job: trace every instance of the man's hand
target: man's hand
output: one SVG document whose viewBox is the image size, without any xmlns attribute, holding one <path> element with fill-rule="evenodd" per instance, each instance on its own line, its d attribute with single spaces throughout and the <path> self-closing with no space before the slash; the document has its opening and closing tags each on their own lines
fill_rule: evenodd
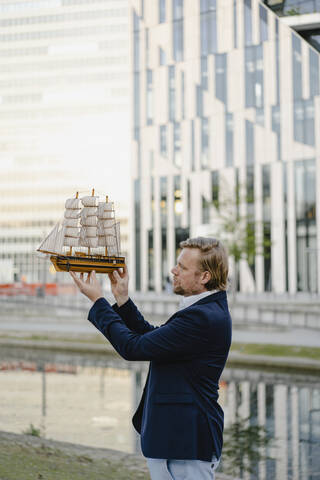
<svg viewBox="0 0 320 480">
<path fill-rule="evenodd" d="M 86 296 L 93 302 L 102 297 L 103 297 L 102 289 L 100 284 L 97 279 L 95 271 L 89 272 L 85 281 L 83 273 L 81 273 L 79 278 L 73 271 L 69 271 L 70 274 L 81 293 L 82 293 Z"/>
<path fill-rule="evenodd" d="M 128 289 L 129 277 L 128 272 L 126 264 L 123 269 L 119 269 L 119 271 L 115 270 L 111 273 L 108 273 L 109 278 L 111 283 L 111 289 L 115 299 L 119 307 L 128 301 L 129 298 L 128 293 Z"/>
</svg>

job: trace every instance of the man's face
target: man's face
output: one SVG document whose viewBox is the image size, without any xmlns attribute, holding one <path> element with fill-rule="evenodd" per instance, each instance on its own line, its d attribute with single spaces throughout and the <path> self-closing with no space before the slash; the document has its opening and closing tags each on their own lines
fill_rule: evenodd
<svg viewBox="0 0 320 480">
<path fill-rule="evenodd" d="M 205 277 L 208 272 L 201 272 L 199 264 L 200 256 L 200 251 L 196 248 L 183 248 L 177 259 L 177 265 L 170 271 L 173 275 L 173 290 L 175 294 L 186 296 L 194 295 L 206 291 L 205 284 L 206 282 Z"/>
</svg>

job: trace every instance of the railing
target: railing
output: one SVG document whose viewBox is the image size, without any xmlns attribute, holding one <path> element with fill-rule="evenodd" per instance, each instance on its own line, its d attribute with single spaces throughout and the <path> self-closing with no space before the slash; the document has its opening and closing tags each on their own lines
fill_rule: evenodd
<svg viewBox="0 0 320 480">
<path fill-rule="evenodd" d="M 242 294 L 238 293 L 235 297 L 229 292 L 229 304 L 234 324 L 277 326 L 288 327 L 300 327 L 314 329 L 320 329 L 320 294 L 298 293 L 294 295 L 269 293 L 253 294 Z M 42 298 L 25 296 L 9 297 L 0 296 L 0 305 L 7 310 L 21 309 L 27 306 L 37 309 L 47 309 L 58 315 L 64 310 L 75 310 L 88 311 L 92 303 L 79 293 L 75 295 L 47 296 Z M 131 296 L 145 317 L 159 322 L 167 320 L 172 314 L 178 310 L 181 297 L 169 293 L 139 292 L 132 292 Z M 114 303 L 114 299 L 109 291 L 104 293 L 110 303 Z"/>
</svg>

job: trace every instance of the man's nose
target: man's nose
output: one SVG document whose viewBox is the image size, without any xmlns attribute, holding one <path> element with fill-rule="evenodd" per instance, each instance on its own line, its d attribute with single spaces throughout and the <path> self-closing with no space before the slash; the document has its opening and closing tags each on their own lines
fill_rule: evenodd
<svg viewBox="0 0 320 480">
<path fill-rule="evenodd" d="M 174 275 L 176 275 L 177 271 L 177 267 L 176 266 L 171 269 L 171 273 Z"/>
</svg>

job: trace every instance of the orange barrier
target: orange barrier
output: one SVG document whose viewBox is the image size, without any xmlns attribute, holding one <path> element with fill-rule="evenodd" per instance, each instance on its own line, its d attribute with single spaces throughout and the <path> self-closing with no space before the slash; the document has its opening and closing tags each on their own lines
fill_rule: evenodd
<svg viewBox="0 0 320 480">
<path fill-rule="evenodd" d="M 73 295 L 76 293 L 76 289 L 74 285 L 70 284 L 42 283 L 34 283 L 18 282 L 20 283 L 4 284 L 0 284 L 0 296 L 14 296 L 18 295 L 37 296 L 39 297 L 48 295 L 52 296 L 63 295 Z"/>
</svg>

